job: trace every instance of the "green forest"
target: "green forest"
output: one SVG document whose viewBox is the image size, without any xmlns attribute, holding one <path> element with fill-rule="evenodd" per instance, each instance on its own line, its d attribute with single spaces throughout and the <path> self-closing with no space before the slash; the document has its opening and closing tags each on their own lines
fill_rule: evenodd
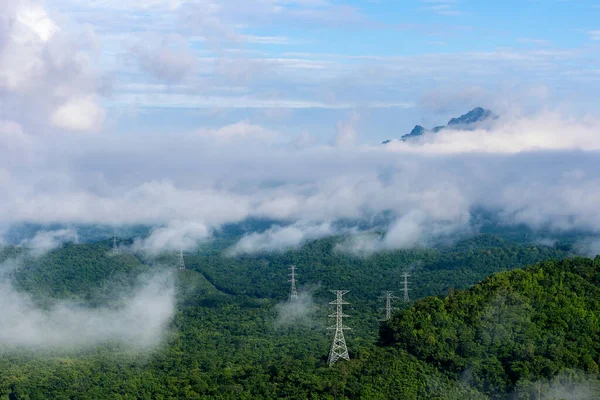
<svg viewBox="0 0 600 400">
<path fill-rule="evenodd" d="M 89 308 L 106 307 L 117 310 L 123 305 L 115 293 L 131 291 L 141 275 L 171 271 L 176 289 L 175 313 L 162 344 L 142 351 L 112 340 L 85 347 L 17 348 L 0 344 L 0 399 L 347 399 L 594 399 L 599 392 L 598 379 L 600 356 L 600 259 L 575 258 L 568 247 L 515 242 L 488 233 L 442 248 L 384 252 L 360 258 L 338 251 L 336 246 L 344 238 L 336 237 L 313 241 L 296 250 L 237 257 L 226 256 L 227 240 L 215 240 L 185 254 L 186 270 L 177 270 L 177 253 L 149 257 L 123 251 L 117 255 L 110 254 L 110 241 L 65 245 L 42 256 L 33 256 L 21 248 L 8 246 L 0 250 L 0 261 L 5 267 L 5 280 L 42 310 L 68 300 Z M 351 329 L 346 336 L 351 359 L 328 366 L 327 358 L 332 338 L 329 302 L 335 289 L 349 290 L 345 312 L 351 316 L 345 322 Z M 383 322 L 381 290 L 393 290 L 401 297 L 402 273 L 410 273 L 410 303 L 395 300 L 392 320 Z M 289 305 L 288 266 L 295 264 L 302 305 L 301 313 Z M 121 240 L 124 249 L 131 241 Z"/>
</svg>

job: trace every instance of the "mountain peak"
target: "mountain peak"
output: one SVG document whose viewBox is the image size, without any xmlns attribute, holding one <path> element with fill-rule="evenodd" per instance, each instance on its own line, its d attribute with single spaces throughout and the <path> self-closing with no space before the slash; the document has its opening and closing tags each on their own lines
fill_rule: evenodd
<svg viewBox="0 0 600 400">
<path fill-rule="evenodd" d="M 420 125 L 415 125 L 411 132 L 401 137 L 402 142 L 403 141 L 411 140 L 429 133 L 436 133 L 449 128 L 474 129 L 473 125 L 491 118 L 497 118 L 490 110 L 479 107 L 475 107 L 475 108 L 459 117 L 451 119 L 446 126 L 436 126 L 431 130 L 427 129 Z M 389 139 L 382 142 L 382 144 L 387 144 L 393 141 Z"/>
<path fill-rule="evenodd" d="M 403 141 L 407 141 L 406 140 L 421 136 L 428 132 L 425 128 L 419 125 L 416 125 L 411 131 L 410 133 L 401 137 L 402 142 Z"/>
<path fill-rule="evenodd" d="M 489 118 L 493 115 L 491 111 L 481 107 L 477 107 L 465 114 L 457 118 L 453 118 L 448 122 L 448 126 L 457 125 L 464 125 L 471 124 L 483 121 Z"/>
<path fill-rule="evenodd" d="M 419 136 L 424 134 L 426 130 L 425 128 L 419 125 L 416 125 L 409 134 L 410 135 L 415 136 Z"/>
</svg>

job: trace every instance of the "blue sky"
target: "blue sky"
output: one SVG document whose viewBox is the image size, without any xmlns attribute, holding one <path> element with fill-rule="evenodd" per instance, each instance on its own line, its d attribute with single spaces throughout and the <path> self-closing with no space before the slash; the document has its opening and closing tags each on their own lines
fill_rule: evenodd
<svg viewBox="0 0 600 400">
<path fill-rule="evenodd" d="M 523 112 L 560 107 L 582 113 L 593 111 L 600 75 L 600 2 L 591 0 L 571 1 L 550 0 L 528 1 L 410 0 L 260 0 L 252 1 L 230 0 L 96 0 L 60 0 L 49 7 L 72 21 L 72 29 L 91 28 L 99 47 L 98 65 L 111 82 L 110 93 L 103 101 L 108 108 L 109 130 L 181 130 L 224 126 L 242 121 L 277 130 L 285 129 L 291 135 L 308 133 L 325 143 L 341 121 L 354 120 L 361 141 L 372 143 L 408 132 L 414 124 L 437 125 L 480 104 L 501 113 L 518 109 Z"/>
</svg>

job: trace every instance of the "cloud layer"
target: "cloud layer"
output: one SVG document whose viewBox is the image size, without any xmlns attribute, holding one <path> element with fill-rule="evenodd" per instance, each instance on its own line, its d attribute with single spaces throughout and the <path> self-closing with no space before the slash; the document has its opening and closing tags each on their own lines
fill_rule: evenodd
<svg viewBox="0 0 600 400">
<path fill-rule="evenodd" d="M 36 167 L 36 173 L 26 171 L 9 157 L 3 160 L 0 221 L 6 224 L 20 222 L 62 223 L 141 224 L 160 225 L 147 240 L 136 244 L 141 249 L 189 249 L 224 224 L 239 222 L 250 217 L 288 221 L 291 225 L 247 236 L 234 248 L 235 252 L 255 252 L 295 247 L 308 240 L 341 232 L 330 224 L 340 220 L 372 220 L 387 212 L 393 217 L 382 240 L 373 249 L 404 248 L 427 243 L 429 239 L 468 230 L 472 208 L 483 208 L 497 212 L 505 224 L 525 223 L 534 229 L 599 231 L 600 223 L 596 205 L 600 195 L 598 124 L 594 120 L 577 124 L 555 115 L 550 125 L 547 113 L 537 117 L 510 121 L 484 131 L 454 131 L 435 135 L 419 143 L 395 143 L 385 146 L 351 146 L 341 148 L 323 145 L 314 145 L 299 149 L 280 132 L 281 141 L 275 144 L 261 139 L 221 142 L 193 132 L 178 135 L 176 141 L 167 136 L 154 136 L 51 138 L 27 136 L 30 164 Z M 22 145 L 21 134 L 11 135 L 11 147 Z"/>
<path fill-rule="evenodd" d="M 282 226 L 246 236 L 231 250 L 236 254 L 292 248 L 312 239 L 341 232 L 335 222 L 351 220 L 372 221 L 387 215 L 382 237 L 361 236 L 351 245 L 363 252 L 427 245 L 432 239 L 471 230 L 470 213 L 475 207 L 495 211 L 504 223 L 558 231 L 576 229 L 598 234 L 600 123 L 597 117 L 572 115 L 562 108 L 534 113 L 516 112 L 508 106 L 492 125 L 478 130 L 446 130 L 413 143 L 394 142 L 384 146 L 359 144 L 370 128 L 360 124 L 371 109 L 391 105 L 384 98 L 369 98 L 363 109 L 343 115 L 327 130 L 330 140 L 312 140 L 311 131 L 300 134 L 287 124 L 268 128 L 242 115 L 234 123 L 177 125 L 145 132 L 115 130 L 107 103 L 118 104 L 124 93 L 113 95 L 108 72 L 116 70 L 131 90 L 144 86 L 141 93 L 132 93 L 126 105 L 142 102 L 150 84 L 160 92 L 152 101 L 159 101 L 162 95 L 181 100 L 181 108 L 189 96 L 196 98 L 219 87 L 225 109 L 235 107 L 229 94 L 249 108 L 314 108 L 326 103 L 334 109 L 354 108 L 364 104 L 348 93 L 362 85 L 379 90 L 415 76 L 434 75 L 452 62 L 448 75 L 469 70 L 474 78 L 487 74 L 483 66 L 501 61 L 502 67 L 520 62 L 533 72 L 548 72 L 567 58 L 566 52 L 545 50 L 526 55 L 512 51 L 478 53 L 467 58 L 455 53 L 440 60 L 434 55 L 393 59 L 395 66 L 381 65 L 379 57 L 345 57 L 376 63 L 356 69 L 344 63 L 311 60 L 311 55 L 291 55 L 278 60 L 248 57 L 244 45 L 263 40 L 240 32 L 239 21 L 260 22 L 262 13 L 305 23 L 365 23 L 353 8 L 340 9 L 331 2 L 269 0 L 250 7 L 247 2 L 109 1 L 83 7 L 80 2 L 63 0 L 59 4 L 97 25 L 72 25 L 66 17 L 34 0 L 1 1 L 0 27 L 0 222 L 2 226 L 20 222 L 113 225 L 144 224 L 156 226 L 150 237 L 135 243 L 137 249 L 151 251 L 190 249 L 224 224 L 251 218 L 267 218 L 282 221 Z M 319 96 L 281 99 L 277 89 L 283 81 L 318 87 L 324 82 L 337 82 Z M 131 43 L 115 45 L 115 31 L 122 18 L 143 33 Z M 442 110 L 457 97 L 450 95 L 435 103 L 435 92 L 422 100 L 423 106 Z M 250 74 L 255 78 L 268 74 L 267 86 L 255 87 L 246 77 L 255 67 L 263 72 Z M 116 18 L 114 26 L 98 19 L 98 9 Z M 138 81 L 140 70 L 166 85 Z M 153 31 L 143 12 L 159 14 Z M 355 74 L 368 77 L 351 86 L 346 84 Z M 38 242 L 54 246 L 55 237 L 38 237 Z M 182 26 L 179 36 L 167 33 L 175 23 Z M 189 43 L 209 43 L 209 49 L 200 50 Z M 121 55 L 109 60 L 101 56 L 111 52 Z M 305 94 L 306 85 L 290 93 Z M 536 99 L 544 99 L 544 90 L 539 90 Z M 97 50 L 103 44 L 110 48 L 105 52 Z M 296 75 L 299 68 L 312 73 Z M 229 43 L 239 43 L 234 53 Z"/>
</svg>

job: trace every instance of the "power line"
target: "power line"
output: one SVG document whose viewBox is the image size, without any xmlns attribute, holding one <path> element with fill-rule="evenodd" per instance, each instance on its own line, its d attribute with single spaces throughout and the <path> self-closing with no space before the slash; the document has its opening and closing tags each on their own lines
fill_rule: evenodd
<svg viewBox="0 0 600 400">
<path fill-rule="evenodd" d="M 346 360 L 350 359 L 343 331 L 351 329 L 343 326 L 343 318 L 349 316 L 344 314 L 343 313 L 343 305 L 349 303 L 343 300 L 343 295 L 349 292 L 346 290 L 332 290 L 331 292 L 336 294 L 336 300 L 328 304 L 336 305 L 336 313 L 328 316 L 331 318 L 336 318 L 336 324 L 328 329 L 335 330 L 335 333 L 331 349 L 329 354 L 328 361 L 329 366 L 331 366 L 341 358 Z"/>
</svg>

